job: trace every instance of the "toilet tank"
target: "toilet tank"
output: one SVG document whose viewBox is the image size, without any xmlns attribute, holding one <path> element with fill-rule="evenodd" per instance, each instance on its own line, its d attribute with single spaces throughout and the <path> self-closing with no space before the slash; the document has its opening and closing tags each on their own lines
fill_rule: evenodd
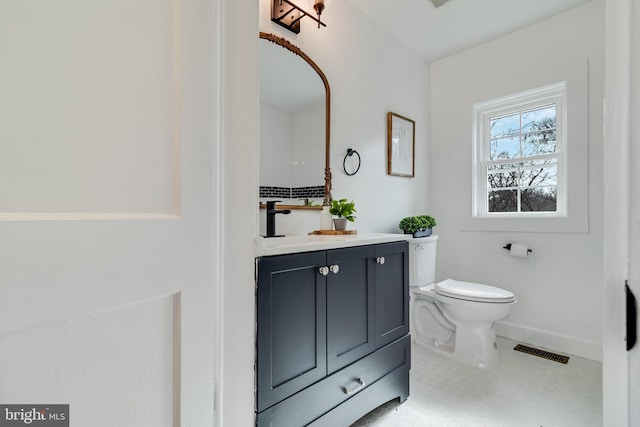
<svg viewBox="0 0 640 427">
<path fill-rule="evenodd" d="M 436 278 L 436 251 L 438 236 L 433 234 L 432 236 L 421 238 L 414 238 L 409 242 L 410 262 L 410 286 L 425 286 L 434 283 Z"/>
</svg>

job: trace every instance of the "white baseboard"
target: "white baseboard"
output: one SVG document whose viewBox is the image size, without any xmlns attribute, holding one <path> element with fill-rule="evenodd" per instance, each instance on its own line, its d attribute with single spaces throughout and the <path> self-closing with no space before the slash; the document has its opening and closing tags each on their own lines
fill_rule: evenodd
<svg viewBox="0 0 640 427">
<path fill-rule="evenodd" d="M 542 347 L 548 350 L 577 356 L 596 361 L 602 361 L 602 344 L 597 342 L 589 341 L 537 329 L 525 327 L 504 322 L 497 322 L 495 326 L 496 330 L 496 335 L 537 347 Z"/>
</svg>

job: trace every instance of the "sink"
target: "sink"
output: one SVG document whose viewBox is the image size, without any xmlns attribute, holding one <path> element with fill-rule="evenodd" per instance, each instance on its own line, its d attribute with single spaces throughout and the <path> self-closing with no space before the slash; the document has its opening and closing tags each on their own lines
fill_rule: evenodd
<svg viewBox="0 0 640 427">
<path fill-rule="evenodd" d="M 266 238 L 260 237 L 255 237 L 256 257 L 322 250 L 389 242 L 407 240 L 411 238 L 411 235 L 388 233 L 364 233 L 362 234 L 334 235 L 292 235 L 281 237 Z"/>
</svg>

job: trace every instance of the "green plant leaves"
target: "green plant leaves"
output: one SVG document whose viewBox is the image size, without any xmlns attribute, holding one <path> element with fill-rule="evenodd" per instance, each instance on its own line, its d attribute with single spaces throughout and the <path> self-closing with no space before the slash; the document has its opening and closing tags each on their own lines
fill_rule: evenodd
<svg viewBox="0 0 640 427">
<path fill-rule="evenodd" d="M 348 199 L 345 198 L 337 200 L 337 199 L 332 200 L 332 205 L 329 212 L 333 215 L 339 218 L 344 218 L 353 223 L 356 217 L 352 213 L 356 212 L 355 205 L 353 201 L 348 202 Z"/>
<path fill-rule="evenodd" d="M 418 231 L 422 231 L 437 225 L 436 220 L 432 217 L 428 215 L 420 215 L 416 216 L 404 217 L 397 226 L 405 233 L 414 233 Z"/>
</svg>

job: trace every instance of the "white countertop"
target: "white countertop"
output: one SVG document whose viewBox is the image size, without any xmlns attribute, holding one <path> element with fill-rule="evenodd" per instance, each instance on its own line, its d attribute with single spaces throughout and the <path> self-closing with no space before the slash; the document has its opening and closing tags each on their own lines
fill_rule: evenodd
<svg viewBox="0 0 640 427">
<path fill-rule="evenodd" d="M 255 238 L 255 257 L 276 255 L 323 250 L 390 242 L 411 240 L 412 235 L 408 234 L 378 233 L 362 233 L 364 234 L 340 235 L 294 235 L 282 237 L 274 237 L 270 238 L 258 237 Z"/>
</svg>

